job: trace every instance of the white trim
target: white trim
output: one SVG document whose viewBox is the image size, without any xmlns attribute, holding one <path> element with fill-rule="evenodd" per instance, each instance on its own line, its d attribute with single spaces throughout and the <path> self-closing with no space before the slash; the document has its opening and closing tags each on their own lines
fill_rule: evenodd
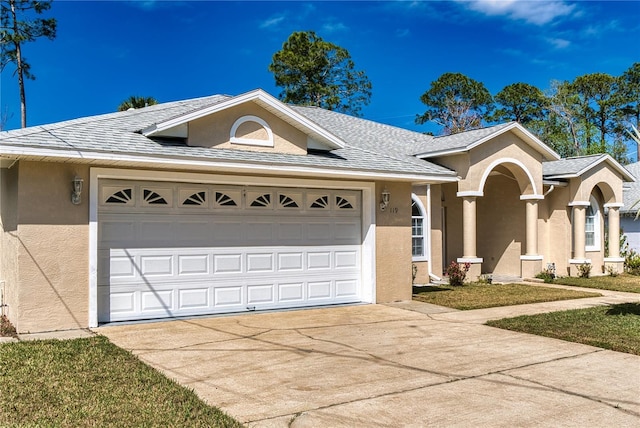
<svg viewBox="0 0 640 428">
<path fill-rule="evenodd" d="M 520 200 L 526 201 L 527 200 L 544 200 L 544 195 L 531 194 L 529 195 L 522 195 L 520 196 Z"/>
<path fill-rule="evenodd" d="M 98 285 L 97 276 L 98 254 L 98 219 L 97 217 L 99 193 L 98 188 L 98 168 L 90 168 L 89 193 L 88 197 L 89 203 L 89 280 L 89 288 L 88 292 L 89 298 L 89 303 L 88 324 L 89 328 L 94 328 L 98 326 Z"/>
<path fill-rule="evenodd" d="M 428 212 L 419 197 L 414 193 L 411 194 L 412 202 L 416 203 L 421 213 L 422 222 L 423 256 L 412 256 L 412 261 L 429 261 L 429 251 L 427 243 L 427 237 L 429 234 L 428 232 L 430 229 L 427 219 L 428 217 Z M 414 217 L 412 214 L 412 219 Z M 413 232 L 412 237 L 413 239 Z"/>
<path fill-rule="evenodd" d="M 619 257 L 605 257 L 604 260 L 605 263 L 609 262 L 610 263 L 620 263 L 625 261 L 625 258 Z"/>
<path fill-rule="evenodd" d="M 483 192 L 484 187 L 490 173 L 495 167 L 504 163 L 510 163 L 514 164 L 518 166 L 524 171 L 527 176 L 532 187 L 532 195 L 538 195 L 538 192 L 536 188 L 535 182 L 531 173 L 522 162 L 516 159 L 512 158 L 501 158 L 492 162 L 485 170 L 481 179 L 479 189 L 480 192 Z"/>
<path fill-rule="evenodd" d="M 211 174 L 191 173 L 92 167 L 90 171 L 89 218 L 89 327 L 93 328 L 98 326 L 97 291 L 97 271 L 98 257 L 97 253 L 98 239 L 98 185 L 100 179 L 138 180 L 165 182 L 213 183 L 220 184 L 277 186 L 290 187 L 312 187 L 330 189 L 358 190 L 362 192 L 362 236 L 361 293 L 362 301 L 368 303 L 376 303 L 376 263 L 375 236 L 376 232 L 375 213 L 376 203 L 374 195 L 375 191 L 375 183 L 358 181 L 351 182 L 339 181 L 328 181 L 317 179 L 298 179 L 294 181 L 286 178 L 268 177 L 250 177 L 234 175 L 219 175 Z"/>
<path fill-rule="evenodd" d="M 483 258 L 470 258 L 460 257 L 462 258 L 457 258 L 457 262 L 460 263 L 465 263 L 478 264 L 483 262 Z"/>
<path fill-rule="evenodd" d="M 34 156 L 40 162 L 42 157 L 54 158 L 58 160 L 67 161 L 79 160 L 83 163 L 104 162 L 110 162 L 115 166 L 148 167 L 151 163 L 153 167 L 176 168 L 180 167 L 209 169 L 218 172 L 247 173 L 273 175 L 299 175 L 315 177 L 324 176 L 330 179 L 342 178 L 371 180 L 384 179 L 425 183 L 431 182 L 436 183 L 457 182 L 459 177 L 453 176 L 430 176 L 425 174 L 391 173 L 350 170 L 346 169 L 342 170 L 327 168 L 321 166 L 311 167 L 294 166 L 278 164 L 257 164 L 246 161 L 197 160 L 176 158 L 169 155 L 156 157 L 144 155 L 125 155 L 106 152 L 93 152 L 65 151 L 50 149 L 13 148 L 0 143 L 0 155 Z M 140 165 L 117 165 L 121 163 L 134 163 Z"/>
<path fill-rule="evenodd" d="M 568 204 L 569 207 L 575 207 L 573 206 L 582 207 L 580 206 L 585 207 L 591 205 L 589 201 L 573 201 Z"/>
<path fill-rule="evenodd" d="M 543 260 L 544 258 L 544 256 L 540 255 L 521 255 L 520 258 L 521 261 L 534 261 Z"/>
<path fill-rule="evenodd" d="M 229 108 L 253 101 L 264 108 L 270 111 L 293 126 L 300 128 L 309 133 L 330 148 L 334 149 L 339 148 L 343 148 L 347 145 L 339 138 L 298 113 L 288 106 L 261 89 L 256 89 L 221 102 L 169 120 L 152 125 L 142 130 L 142 135 L 148 137 L 174 127 L 212 114 Z"/>
<path fill-rule="evenodd" d="M 586 259 L 569 259 L 569 264 L 591 264 L 591 259 Z"/>
<path fill-rule="evenodd" d="M 484 192 L 480 191 L 459 191 L 461 192 L 457 192 L 456 195 L 458 197 L 482 197 L 484 196 Z"/>
<path fill-rule="evenodd" d="M 541 154 L 546 155 L 545 157 L 558 160 L 562 157 L 532 134 L 525 128 L 517 122 L 512 122 L 512 123 L 476 141 L 468 145 L 458 148 L 417 154 L 416 157 L 423 159 L 431 157 L 444 156 L 467 152 L 476 147 L 500 135 L 513 130 L 518 136 L 524 140 L 529 140 L 528 145 L 532 147 Z"/>
<path fill-rule="evenodd" d="M 271 128 L 265 120 L 253 115 L 247 115 L 239 118 L 235 121 L 231 128 L 230 135 L 230 142 L 233 144 L 250 145 L 255 146 L 274 147 L 274 137 Z M 235 136 L 239 126 L 247 122 L 254 122 L 262 126 L 266 130 L 268 138 L 267 140 L 263 140 L 247 138 L 240 138 Z"/>
<path fill-rule="evenodd" d="M 593 232 L 594 238 L 594 245 L 586 245 L 586 219 L 587 217 L 585 212 L 585 252 L 599 252 L 601 249 L 601 239 L 602 235 L 601 228 L 602 211 L 597 200 L 591 195 L 589 206 L 595 207 L 594 218 L 594 228 Z"/>
<path fill-rule="evenodd" d="M 605 208 L 621 208 L 625 206 L 625 204 L 623 203 L 607 203 L 602 206 Z"/>
</svg>

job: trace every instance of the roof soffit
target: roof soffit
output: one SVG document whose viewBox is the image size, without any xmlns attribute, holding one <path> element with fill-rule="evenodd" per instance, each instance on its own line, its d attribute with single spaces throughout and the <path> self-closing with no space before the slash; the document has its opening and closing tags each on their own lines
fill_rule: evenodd
<svg viewBox="0 0 640 428">
<path fill-rule="evenodd" d="M 254 103 L 305 134 L 315 144 L 314 148 L 324 147 L 329 150 L 344 148 L 346 144 L 339 138 L 267 93 L 260 89 L 256 90 L 228 99 L 219 103 L 196 110 L 152 125 L 142 130 L 141 134 L 147 137 L 160 136 L 170 136 L 185 129 L 186 125 L 190 122 L 245 103 Z"/>
</svg>

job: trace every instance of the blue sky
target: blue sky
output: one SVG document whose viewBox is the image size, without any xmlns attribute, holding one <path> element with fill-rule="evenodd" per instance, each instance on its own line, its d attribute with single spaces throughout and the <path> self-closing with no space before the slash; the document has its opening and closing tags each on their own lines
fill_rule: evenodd
<svg viewBox="0 0 640 428">
<path fill-rule="evenodd" d="M 54 42 L 43 39 L 24 45 L 24 54 L 37 78 L 26 83 L 29 126 L 115 111 L 120 103 L 131 95 L 151 96 L 163 102 L 217 94 L 236 95 L 259 87 L 276 96 L 280 93 L 267 69 L 273 55 L 293 31 L 313 30 L 323 38 L 349 50 L 357 67 L 365 71 L 374 86 L 371 103 L 362 110 L 365 118 L 419 131 L 438 131 L 436 127 L 414 124 L 415 115 L 425 112 L 419 98 L 443 72 L 459 72 L 484 83 L 493 95 L 510 83 L 525 82 L 546 90 L 552 80 L 572 80 L 577 76 L 598 71 L 618 76 L 640 59 L 640 1 L 420 1 L 230 2 L 197 1 L 185 2 L 157 1 L 56 1 L 47 15 L 58 19 L 58 33 Z M 11 64 L 3 71 L 0 82 L 0 112 L 9 117 L 5 130 L 20 127 L 18 85 Z"/>
</svg>

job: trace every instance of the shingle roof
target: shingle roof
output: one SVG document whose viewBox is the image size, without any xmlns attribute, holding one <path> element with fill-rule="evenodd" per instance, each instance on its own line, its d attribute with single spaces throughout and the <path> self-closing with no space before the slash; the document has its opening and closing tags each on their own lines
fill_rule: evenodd
<svg viewBox="0 0 640 428">
<path fill-rule="evenodd" d="M 595 155 L 565 158 L 555 161 L 543 162 L 543 176 L 550 177 L 568 175 L 575 175 L 595 164 L 600 162 L 605 159 L 607 155 L 603 154 L 597 154 Z"/>
<path fill-rule="evenodd" d="M 543 162 L 543 178 L 551 180 L 556 179 L 569 178 L 584 174 L 585 172 L 603 162 L 607 163 L 614 169 L 622 175 L 623 181 L 634 181 L 634 177 L 630 174 L 628 170 L 617 162 L 614 158 L 607 154 L 597 154 L 593 155 L 565 158 L 555 161 Z"/>
<path fill-rule="evenodd" d="M 414 154 L 420 154 L 433 153 L 458 150 L 463 150 L 474 143 L 495 133 L 511 125 L 511 122 L 494 126 L 467 131 L 450 135 L 434 137 L 429 141 L 417 146 Z"/>
<path fill-rule="evenodd" d="M 327 153 L 311 152 L 307 156 L 287 154 L 256 152 L 241 150 L 194 147 L 173 141 L 145 137 L 138 131 L 155 124 L 232 98 L 221 94 L 208 97 L 160 104 L 130 111 L 113 113 L 17 130 L 0 132 L 0 144 L 5 147 L 51 150 L 79 153 L 107 153 L 128 156 L 148 156 L 171 159 L 181 158 L 209 161 L 224 161 L 276 165 L 286 165 L 376 172 L 381 173 L 455 177 L 455 172 L 441 166 L 410 156 L 411 149 L 405 149 L 404 144 L 410 145 L 425 138 L 422 134 L 316 108 L 302 107 L 292 107 L 298 112 L 343 139 L 347 146 Z"/>
<path fill-rule="evenodd" d="M 625 183 L 623 189 L 623 198 L 624 206 L 621 210 L 622 213 L 635 213 L 639 210 L 639 205 L 635 205 L 640 199 L 640 161 L 635 163 L 626 165 L 625 169 L 631 173 L 636 178 L 636 182 Z"/>
</svg>

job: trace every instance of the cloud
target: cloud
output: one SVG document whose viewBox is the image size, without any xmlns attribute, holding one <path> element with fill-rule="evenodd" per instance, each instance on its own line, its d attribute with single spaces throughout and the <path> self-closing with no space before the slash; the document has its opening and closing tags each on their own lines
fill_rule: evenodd
<svg viewBox="0 0 640 428">
<path fill-rule="evenodd" d="M 322 30 L 327 33 L 334 33 L 336 32 L 348 30 L 347 26 L 340 22 L 327 22 L 322 26 Z"/>
<path fill-rule="evenodd" d="M 403 38 L 409 36 L 410 32 L 410 30 L 406 28 L 402 29 L 396 29 L 396 30 L 395 34 L 397 38 Z"/>
<path fill-rule="evenodd" d="M 557 49 L 564 49 L 570 46 L 571 42 L 565 39 L 557 38 L 547 38 L 546 40 Z"/>
<path fill-rule="evenodd" d="M 259 26 L 259 28 L 263 29 L 277 27 L 281 22 L 285 20 L 285 16 L 284 15 L 280 15 L 278 16 L 274 16 L 262 22 Z"/>
<path fill-rule="evenodd" d="M 456 0 L 467 8 L 489 16 L 505 16 L 510 19 L 524 21 L 528 23 L 541 26 L 549 23 L 558 18 L 572 14 L 576 8 L 576 4 L 570 4 L 564 0 L 542 0 L 538 1 L 526 0 Z"/>
</svg>

